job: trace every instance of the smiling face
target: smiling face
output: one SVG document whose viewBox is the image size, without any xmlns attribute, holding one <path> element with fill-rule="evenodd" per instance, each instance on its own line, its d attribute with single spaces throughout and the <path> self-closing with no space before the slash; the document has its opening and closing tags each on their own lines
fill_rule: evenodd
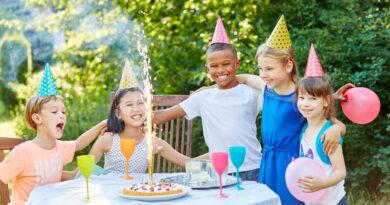
<svg viewBox="0 0 390 205">
<path fill-rule="evenodd" d="M 43 104 L 39 112 L 35 113 L 32 114 L 32 119 L 36 125 L 36 128 L 38 132 L 42 132 L 45 134 L 44 135 L 52 137 L 56 139 L 60 139 L 62 136 L 65 127 L 66 121 L 66 112 L 64 104 L 62 100 L 55 98 Z"/>
<path fill-rule="evenodd" d="M 142 100 L 142 95 L 139 91 L 136 91 L 132 92 L 128 92 L 121 98 L 116 111 L 116 115 L 124 121 L 125 125 L 129 125 L 134 127 L 138 127 L 143 126 L 143 125 L 145 121 L 145 106 L 143 101 Z"/>
<path fill-rule="evenodd" d="M 304 91 L 300 91 L 298 94 L 298 103 L 297 101 L 298 108 L 300 112 L 305 118 L 310 119 L 315 119 L 321 117 L 325 117 L 325 110 L 329 105 L 327 101 L 324 97 L 316 97 L 311 95 Z"/>
<path fill-rule="evenodd" d="M 228 89 L 234 87 L 239 84 L 236 78 L 236 71 L 240 65 L 239 61 L 235 55 L 232 51 L 227 49 L 212 51 L 207 52 L 206 56 L 207 62 L 208 73 L 211 77 L 217 84 L 220 89 Z"/>
<path fill-rule="evenodd" d="M 280 87 L 284 84 L 289 83 L 290 79 L 290 74 L 292 70 L 292 65 L 291 61 L 287 62 L 287 64 L 283 64 L 280 60 L 263 55 L 259 55 L 257 59 L 258 60 L 258 64 L 260 76 L 266 83 L 268 87 L 275 89 L 279 88 Z"/>
</svg>

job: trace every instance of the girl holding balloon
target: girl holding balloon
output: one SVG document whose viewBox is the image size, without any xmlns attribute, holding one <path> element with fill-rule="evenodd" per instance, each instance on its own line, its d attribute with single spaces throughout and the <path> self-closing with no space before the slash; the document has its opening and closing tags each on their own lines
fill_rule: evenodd
<svg viewBox="0 0 390 205">
<path fill-rule="evenodd" d="M 289 190 L 293 195 L 306 203 L 325 204 L 329 205 L 336 204 L 346 204 L 346 194 L 344 188 L 344 180 L 346 176 L 346 170 L 341 143 L 337 147 L 332 154 L 326 155 L 323 150 L 323 145 L 321 141 L 321 136 L 331 125 L 330 118 L 335 115 L 332 99 L 333 92 L 331 82 L 324 73 L 313 45 L 311 45 L 308 61 L 304 78 L 299 81 L 296 88 L 296 92 L 298 96 L 297 104 L 299 111 L 307 120 L 307 124 L 303 127 L 300 138 L 300 157 L 308 157 L 319 163 L 325 172 L 324 178 L 307 175 L 299 179 L 298 185 L 302 192 L 310 193 L 322 190 L 323 195 L 315 199 L 314 195 L 305 195 L 306 197 L 300 198 L 294 195 L 295 190 Z M 295 183 L 287 181 L 287 185 L 290 189 L 289 183 Z M 305 172 L 310 173 L 307 169 Z M 313 172 L 313 175 L 318 174 Z"/>
<path fill-rule="evenodd" d="M 295 158 L 299 156 L 299 135 L 306 121 L 304 117 L 299 113 L 296 102 L 296 94 L 295 89 L 298 76 L 298 71 L 292 47 L 292 43 L 287 28 L 284 16 L 282 16 L 267 41 L 258 48 L 256 56 L 260 72 L 260 76 L 245 74 L 237 76 L 238 81 L 259 90 L 264 94 L 261 124 L 261 131 L 262 141 L 264 145 L 261 159 L 259 177 L 259 182 L 265 184 L 276 193 L 280 196 L 282 204 L 301 204 L 289 191 L 286 185 L 285 175 L 287 166 L 291 162 L 291 158 Z M 338 144 L 341 134 L 345 132 L 345 125 L 335 118 L 332 118 L 332 126 L 323 133 L 322 138 L 324 142 L 324 151 L 327 153 L 333 153 Z M 334 98 L 342 99 L 341 93 L 351 86 L 347 84 L 341 88 L 336 92 Z"/>
</svg>

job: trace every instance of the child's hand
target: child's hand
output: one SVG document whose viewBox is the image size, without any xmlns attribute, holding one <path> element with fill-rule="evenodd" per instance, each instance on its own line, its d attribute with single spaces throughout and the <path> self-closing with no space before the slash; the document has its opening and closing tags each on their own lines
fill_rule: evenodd
<svg viewBox="0 0 390 205">
<path fill-rule="evenodd" d="M 333 98 L 335 101 L 339 101 L 341 102 L 346 100 L 347 99 L 343 96 L 345 92 L 346 91 L 351 88 L 354 88 L 355 86 L 354 84 L 348 83 L 346 84 L 339 89 L 333 94 Z"/>
<path fill-rule="evenodd" d="M 324 132 L 323 136 L 321 136 L 321 141 L 324 141 L 324 146 L 323 146 L 325 154 L 329 155 L 333 153 L 337 148 L 340 142 L 340 137 L 342 132 L 340 127 L 336 125 L 334 125 L 332 126 Z"/>
<path fill-rule="evenodd" d="M 299 182 L 299 187 L 302 188 L 303 192 L 307 192 L 308 193 L 317 191 L 323 188 L 324 187 L 323 183 L 324 184 L 322 180 L 316 177 L 308 176 L 302 177 L 304 178 L 299 179 L 298 184 Z"/>
<path fill-rule="evenodd" d="M 153 155 L 158 154 L 163 150 L 163 146 L 159 146 L 157 147 L 153 146 L 153 152 L 152 150 L 153 154 Z"/>
<path fill-rule="evenodd" d="M 103 135 L 106 131 L 107 133 L 108 128 L 107 121 L 109 120 L 106 119 L 104 120 L 99 123 L 101 126 L 100 136 L 101 135 Z"/>
</svg>

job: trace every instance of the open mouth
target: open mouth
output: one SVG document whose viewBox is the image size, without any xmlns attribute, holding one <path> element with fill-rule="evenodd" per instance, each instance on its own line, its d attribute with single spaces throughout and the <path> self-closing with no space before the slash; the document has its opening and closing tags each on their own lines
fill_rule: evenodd
<svg viewBox="0 0 390 205">
<path fill-rule="evenodd" d="M 59 123 L 56 125 L 56 129 L 58 132 L 62 132 L 64 128 L 64 123 Z"/>
</svg>

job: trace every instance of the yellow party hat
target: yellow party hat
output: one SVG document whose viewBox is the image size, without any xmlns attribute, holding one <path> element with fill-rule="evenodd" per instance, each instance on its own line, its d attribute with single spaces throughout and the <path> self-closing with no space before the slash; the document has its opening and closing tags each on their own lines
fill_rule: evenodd
<svg viewBox="0 0 390 205">
<path fill-rule="evenodd" d="M 122 75 L 119 87 L 119 89 L 124 89 L 134 87 L 139 87 L 139 83 L 133 70 L 133 66 L 132 65 L 129 61 L 130 60 L 126 59 L 124 68 L 123 69 Z"/>
<path fill-rule="evenodd" d="M 292 44 L 291 40 L 287 27 L 285 20 L 284 15 L 282 15 L 277 23 L 277 24 L 274 29 L 270 36 L 267 40 L 266 45 L 274 49 L 278 50 L 282 50 L 286 49 L 291 48 Z"/>
</svg>

